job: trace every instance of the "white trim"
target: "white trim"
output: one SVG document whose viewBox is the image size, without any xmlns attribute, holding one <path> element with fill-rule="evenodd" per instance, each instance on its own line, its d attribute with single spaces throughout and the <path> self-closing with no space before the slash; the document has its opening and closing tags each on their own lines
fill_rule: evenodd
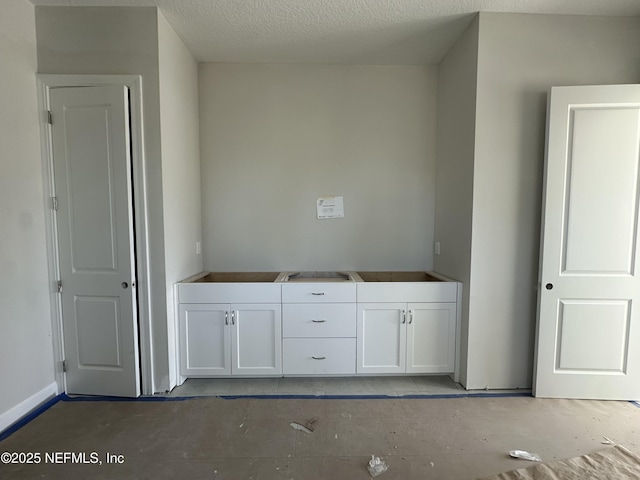
<svg viewBox="0 0 640 480">
<path fill-rule="evenodd" d="M 457 309 L 456 318 L 456 346 L 455 365 L 454 370 L 453 379 L 456 383 L 460 383 L 461 343 L 461 328 L 463 301 L 463 286 L 462 282 L 457 282 Z"/>
<path fill-rule="evenodd" d="M 57 227 L 55 219 L 55 213 L 52 208 L 51 199 L 55 191 L 53 180 L 51 132 L 47 120 L 47 112 L 49 108 L 48 93 L 48 87 L 38 75 L 37 82 L 37 89 L 41 144 L 42 168 L 43 176 L 44 202 L 48 272 L 49 291 L 52 322 L 52 336 L 54 363 L 54 376 L 58 392 L 66 391 L 65 379 L 62 368 L 62 362 L 64 358 L 64 348 L 61 323 L 62 315 L 60 297 L 57 293 L 55 282 L 59 279 L 57 233 Z"/>
<path fill-rule="evenodd" d="M 51 88 L 110 85 L 123 85 L 128 87 L 130 92 L 132 159 L 135 218 L 137 287 L 138 295 L 138 319 L 140 346 L 140 360 L 142 388 L 142 394 L 154 394 L 153 372 L 152 329 L 150 318 L 151 297 L 146 172 L 146 161 L 144 149 L 144 135 L 142 93 L 142 77 L 138 75 L 71 75 L 37 74 L 38 92 L 38 105 L 40 113 L 45 211 L 50 212 L 46 216 L 47 238 L 47 252 L 49 267 L 50 296 L 52 315 L 52 333 L 54 348 L 55 376 L 59 391 L 66 391 L 61 365 L 64 355 L 61 307 L 58 294 L 54 286 L 58 278 L 58 266 L 57 233 L 55 223 L 55 214 L 49 203 L 55 191 L 53 179 L 50 127 L 46 120 L 46 112 L 49 108 L 49 92 Z"/>
<path fill-rule="evenodd" d="M 43 404 L 58 395 L 59 391 L 57 387 L 57 383 L 53 382 L 5 412 L 0 415 L 0 433 Z"/>
<path fill-rule="evenodd" d="M 173 283 L 173 293 L 174 327 L 175 353 L 174 357 L 175 367 L 175 378 L 170 380 L 170 386 L 169 390 L 172 391 L 176 386 L 180 386 L 185 382 L 187 378 L 181 374 L 181 365 L 180 356 L 181 348 L 180 323 L 178 296 L 178 283 Z"/>
</svg>

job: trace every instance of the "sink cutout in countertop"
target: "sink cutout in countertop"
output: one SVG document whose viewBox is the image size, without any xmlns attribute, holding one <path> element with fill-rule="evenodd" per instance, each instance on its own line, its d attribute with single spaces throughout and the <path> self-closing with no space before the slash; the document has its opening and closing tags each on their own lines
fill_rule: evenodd
<svg viewBox="0 0 640 480">
<path fill-rule="evenodd" d="M 352 276 L 348 273 L 344 272 L 294 272 L 286 274 L 286 281 L 289 282 L 352 282 L 353 280 Z"/>
</svg>

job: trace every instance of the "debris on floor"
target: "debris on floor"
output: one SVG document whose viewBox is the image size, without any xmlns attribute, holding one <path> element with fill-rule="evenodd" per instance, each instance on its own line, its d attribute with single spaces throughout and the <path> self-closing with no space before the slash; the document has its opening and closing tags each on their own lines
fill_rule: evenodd
<svg viewBox="0 0 640 480">
<path fill-rule="evenodd" d="M 317 417 L 314 417 L 308 421 L 305 425 L 306 427 L 312 431 L 314 431 L 314 426 L 318 419 Z"/>
<path fill-rule="evenodd" d="M 297 430 L 303 431 L 307 433 L 312 433 L 314 430 L 314 425 L 317 421 L 317 417 L 314 417 L 306 422 L 304 425 L 300 423 L 296 422 L 294 422 L 290 423 L 290 426 Z"/>
<path fill-rule="evenodd" d="M 371 476 L 372 477 L 376 477 L 381 474 L 387 471 L 388 467 L 387 463 L 380 457 L 376 457 L 376 456 L 372 454 L 371 459 L 368 463 L 367 468 Z"/>
<path fill-rule="evenodd" d="M 508 453 L 512 457 L 531 461 L 540 462 L 543 460 L 536 454 L 521 450 L 513 450 Z"/>
<path fill-rule="evenodd" d="M 306 433 L 312 433 L 313 431 L 301 424 L 296 422 L 292 422 L 291 424 L 290 422 L 290 426 L 297 430 L 303 431 Z"/>
</svg>

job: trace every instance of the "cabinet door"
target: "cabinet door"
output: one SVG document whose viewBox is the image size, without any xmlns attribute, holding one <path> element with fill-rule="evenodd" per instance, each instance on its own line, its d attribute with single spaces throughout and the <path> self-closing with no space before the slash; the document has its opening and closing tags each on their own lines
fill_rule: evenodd
<svg viewBox="0 0 640 480">
<path fill-rule="evenodd" d="M 411 373 L 450 373 L 454 371 L 456 322 L 456 303 L 409 303 L 408 307 L 407 328 L 407 365 L 406 372 Z"/>
<path fill-rule="evenodd" d="M 357 373 L 405 373 L 406 346 L 406 303 L 358 303 L 357 308 Z"/>
<path fill-rule="evenodd" d="M 282 333 L 281 304 L 231 304 L 231 333 L 232 369 L 233 375 L 282 375 Z"/>
<path fill-rule="evenodd" d="M 181 373 L 185 376 L 214 376 L 231 375 L 230 329 L 227 325 L 229 305 L 223 304 L 179 304 Z"/>
</svg>

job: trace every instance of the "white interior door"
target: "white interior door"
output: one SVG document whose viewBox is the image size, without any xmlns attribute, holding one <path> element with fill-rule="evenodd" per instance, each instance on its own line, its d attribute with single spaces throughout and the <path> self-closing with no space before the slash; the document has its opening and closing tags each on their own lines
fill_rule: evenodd
<svg viewBox="0 0 640 480">
<path fill-rule="evenodd" d="M 638 241 L 640 130 L 640 85 L 559 87 L 550 90 L 541 261 L 536 367 L 534 396 L 594 399 L 640 399 L 640 291 Z"/>
<path fill-rule="evenodd" d="M 54 88 L 50 90 L 51 125 L 55 186 L 57 202 L 56 220 L 58 236 L 59 264 L 62 287 L 63 332 L 66 363 L 66 384 L 68 393 L 137 397 L 140 393 L 138 338 L 135 281 L 128 91 L 125 86 L 102 86 L 98 87 Z"/>
</svg>

